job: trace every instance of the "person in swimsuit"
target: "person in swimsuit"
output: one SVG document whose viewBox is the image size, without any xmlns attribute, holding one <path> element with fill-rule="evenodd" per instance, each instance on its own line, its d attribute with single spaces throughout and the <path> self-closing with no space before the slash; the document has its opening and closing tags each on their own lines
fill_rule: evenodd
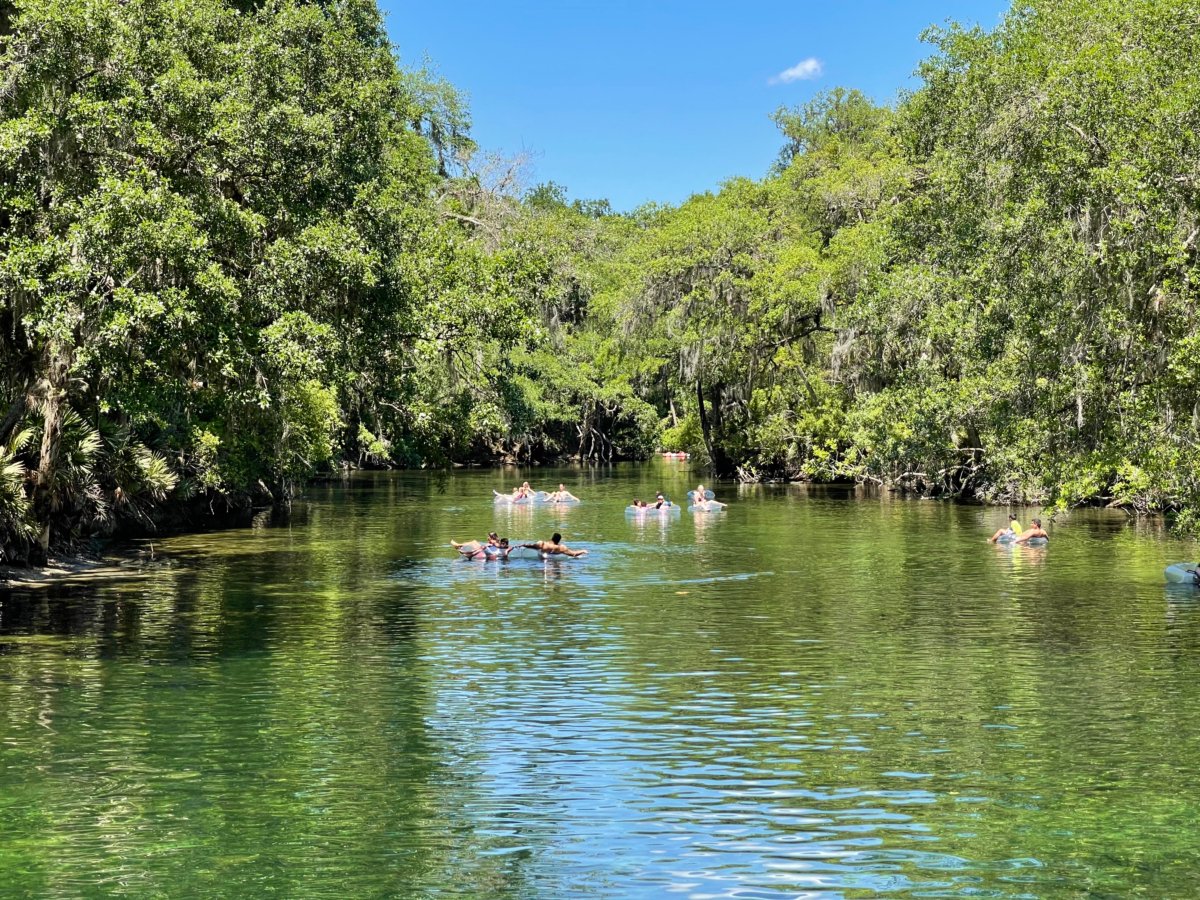
<svg viewBox="0 0 1200 900">
<path fill-rule="evenodd" d="M 706 511 L 711 511 L 722 508 L 724 506 L 706 495 L 711 492 L 706 490 L 703 484 L 699 484 L 693 493 L 691 502 L 695 506 Z"/>
<path fill-rule="evenodd" d="M 471 541 L 461 543 L 453 540 L 450 541 L 450 545 L 461 552 L 466 556 L 474 556 L 480 553 L 486 553 L 492 548 L 498 547 L 501 543 L 495 532 L 488 533 L 487 542 Z"/>
<path fill-rule="evenodd" d="M 1015 537 L 1021 533 L 1021 527 L 1015 515 L 1009 514 L 1009 526 L 999 529 L 989 538 L 989 542 L 996 542 L 1001 538 L 1007 535 Z"/>
<path fill-rule="evenodd" d="M 564 484 L 560 483 L 558 487 L 557 491 L 552 492 L 548 495 L 548 499 L 554 502 L 568 502 L 578 500 L 574 495 L 567 491 Z"/>
<path fill-rule="evenodd" d="M 561 543 L 561 534 L 555 532 L 549 541 L 541 541 L 519 545 L 524 548 L 537 550 L 545 556 L 550 555 L 565 555 L 571 557 L 579 557 L 587 554 L 587 549 L 572 549 Z"/>
<path fill-rule="evenodd" d="M 661 491 L 656 493 L 655 503 L 653 504 L 654 508 L 662 508 L 665 506 L 670 506 L 670 501 L 666 500 L 666 499 Z"/>
<path fill-rule="evenodd" d="M 638 498 L 634 498 L 632 505 L 635 508 L 641 509 L 645 509 L 649 506 L 646 502 L 639 499 Z"/>
<path fill-rule="evenodd" d="M 470 541 L 461 543 L 453 540 L 450 541 L 451 546 L 457 549 L 473 544 L 481 546 L 494 546 L 499 544 L 500 540 L 495 532 L 489 532 L 486 542 Z"/>
<path fill-rule="evenodd" d="M 496 544 L 490 544 L 484 548 L 484 553 L 487 560 L 507 560 L 512 548 L 510 547 L 508 538 L 500 538 Z"/>
</svg>

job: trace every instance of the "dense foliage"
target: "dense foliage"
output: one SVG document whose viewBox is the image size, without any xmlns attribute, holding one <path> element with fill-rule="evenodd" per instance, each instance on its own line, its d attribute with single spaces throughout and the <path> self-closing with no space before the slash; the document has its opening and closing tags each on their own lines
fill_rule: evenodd
<svg viewBox="0 0 1200 900">
<path fill-rule="evenodd" d="M 1200 506 L 1200 358 L 1196 333 L 1200 183 L 1200 9 L 1182 0 L 1035 2 L 1019 5 L 994 33 L 952 27 L 927 34 L 937 52 L 922 65 L 923 85 L 891 111 L 852 91 L 836 90 L 775 116 L 785 140 L 775 171 L 760 182 L 735 181 L 673 209 L 638 213 L 639 228 L 611 266 L 618 272 L 598 314 L 624 325 L 625 351 L 646 395 L 673 418 L 662 442 L 705 455 L 720 474 L 760 477 L 854 478 L 939 495 L 1070 504 L 1101 501 L 1137 510 L 1174 509 L 1190 527 Z"/>
<path fill-rule="evenodd" d="M 0 289 L 4 296 L 0 381 L 9 404 L 0 428 L 5 555 L 37 554 L 63 538 L 142 519 L 167 494 L 211 508 L 244 506 L 254 492 L 277 498 L 337 457 L 443 461 L 469 450 L 479 359 L 510 349 L 525 332 L 518 294 L 535 273 L 511 253 L 489 253 L 466 238 L 436 193 L 470 149 L 453 92 L 425 75 L 398 69 L 373 2 L 236 4 L 215 0 L 22 0 L 9 9 L 0 71 Z"/>
<path fill-rule="evenodd" d="M 1195 335 L 1200 217 L 1200 14 L 1191 0 L 1037 0 L 1017 6 L 996 31 L 934 29 L 921 87 L 891 110 L 841 88 L 775 115 L 784 140 L 776 167 L 760 181 L 738 179 L 680 205 L 615 214 L 604 201 L 573 202 L 553 183 L 522 193 L 512 168 L 476 156 L 457 94 L 429 73 L 400 68 L 372 1 L 24 0 L 0 3 L 0 386 L 0 553 L 35 559 L 56 542 L 129 524 L 151 525 L 163 508 L 221 511 L 284 498 L 311 475 L 340 464 L 413 465 L 569 456 L 598 460 L 646 455 L 656 444 L 695 451 L 722 476 L 858 479 L 943 495 L 1078 503 L 1100 499 L 1140 510 L 1175 509 L 1189 526 L 1200 509 L 1200 339 Z"/>
</svg>

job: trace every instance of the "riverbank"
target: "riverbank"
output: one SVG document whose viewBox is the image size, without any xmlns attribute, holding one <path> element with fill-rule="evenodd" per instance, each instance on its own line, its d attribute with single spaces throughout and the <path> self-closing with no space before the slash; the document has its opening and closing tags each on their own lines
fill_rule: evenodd
<svg viewBox="0 0 1200 900">
<path fill-rule="evenodd" d="M 73 555 L 52 557 L 46 565 L 26 567 L 0 566 L 0 588 L 49 586 L 68 581 L 137 577 L 150 570 L 159 570 L 164 561 L 156 561 L 152 551 L 131 550 L 128 554 L 108 553 L 98 556 Z"/>
</svg>

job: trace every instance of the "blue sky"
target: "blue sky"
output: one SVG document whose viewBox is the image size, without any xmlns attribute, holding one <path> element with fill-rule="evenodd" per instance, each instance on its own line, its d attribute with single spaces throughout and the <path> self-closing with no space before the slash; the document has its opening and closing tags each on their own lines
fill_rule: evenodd
<svg viewBox="0 0 1200 900">
<path fill-rule="evenodd" d="M 381 0 L 389 33 L 406 65 L 419 66 L 427 56 L 434 69 L 467 96 L 473 122 L 472 135 L 484 150 L 529 155 L 528 184 L 554 180 L 566 188 L 571 198 L 608 198 L 619 211 L 650 201 L 677 203 L 734 176 L 762 177 L 782 143 L 768 115 L 780 106 L 802 104 L 820 90 L 839 85 L 857 88 L 883 103 L 916 84 L 911 73 L 930 49 L 917 38 L 927 26 L 952 20 L 993 29 L 1010 3 L 999 0 L 796 0 L 789 2 L 563 2 L 491 3 L 468 0 L 445 4 L 404 0 Z"/>
</svg>

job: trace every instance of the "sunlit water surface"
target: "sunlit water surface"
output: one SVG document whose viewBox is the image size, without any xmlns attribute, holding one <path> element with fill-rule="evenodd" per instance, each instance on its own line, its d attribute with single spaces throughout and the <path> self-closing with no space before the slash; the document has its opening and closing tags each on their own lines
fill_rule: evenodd
<svg viewBox="0 0 1200 900">
<path fill-rule="evenodd" d="M 1167 590 L 1160 571 L 1166 562 L 1197 557 L 1194 547 L 1111 515 L 1081 513 L 1055 524 L 1047 548 L 993 547 L 984 538 L 1004 521 L 1003 510 L 857 497 L 851 489 L 718 486 L 727 512 L 642 521 L 625 517 L 626 503 L 661 486 L 679 499 L 698 476 L 677 463 L 598 470 L 367 474 L 313 492 L 289 525 L 156 540 L 126 577 L 0 592 L 0 887 L 4 896 L 561 897 L 1189 897 L 1197 892 L 1200 736 L 1200 604 L 1192 588 Z M 557 531 L 591 553 L 581 560 L 460 561 L 446 542 L 481 537 L 490 529 L 524 540 Z M 543 487 L 562 480 L 585 501 L 575 509 L 494 508 L 489 490 L 528 479 Z"/>
</svg>

